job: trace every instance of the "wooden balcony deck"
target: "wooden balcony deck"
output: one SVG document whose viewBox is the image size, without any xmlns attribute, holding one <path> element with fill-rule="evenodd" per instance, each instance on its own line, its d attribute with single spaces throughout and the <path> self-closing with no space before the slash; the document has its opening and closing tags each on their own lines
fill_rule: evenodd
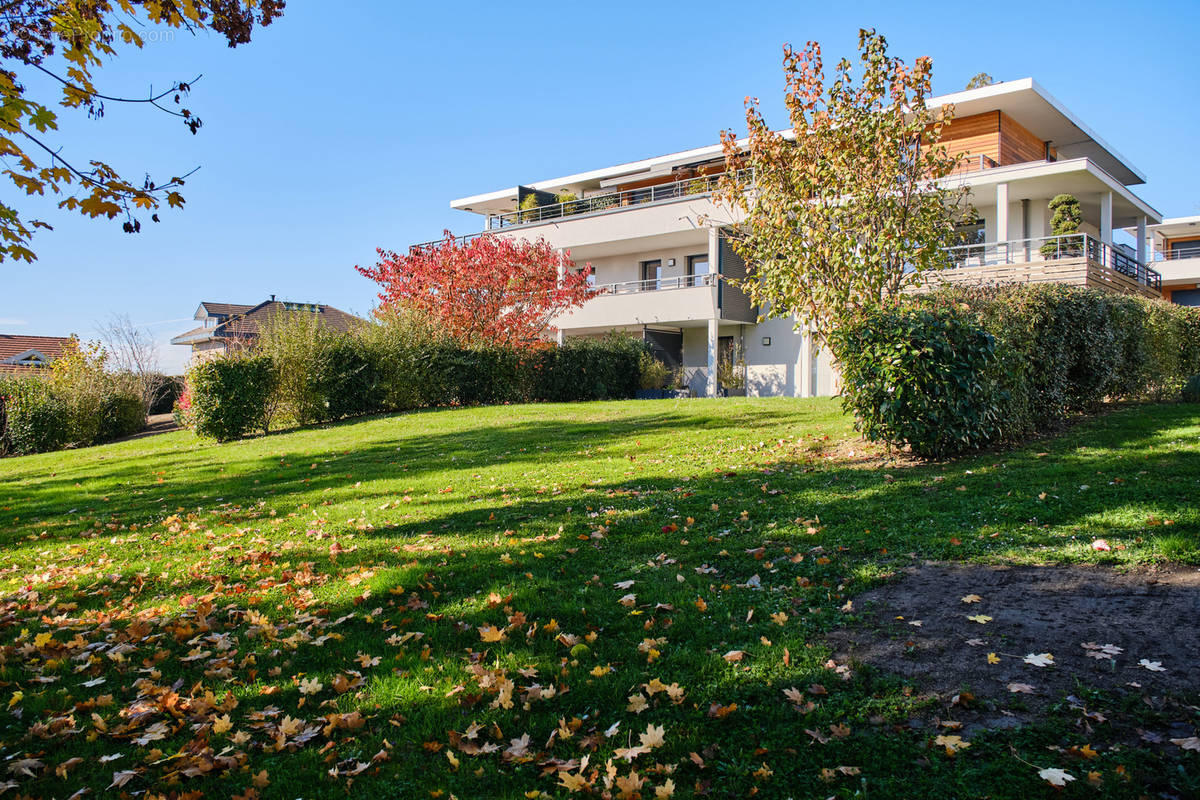
<svg viewBox="0 0 1200 800">
<path fill-rule="evenodd" d="M 957 266 L 928 274 L 925 285 L 983 285 L 1013 283 L 1056 283 L 1095 288 L 1152 298 L 1161 298 L 1161 274 L 1121 250 L 1083 234 L 961 246 L 948 249 Z"/>
<path fill-rule="evenodd" d="M 1161 298 L 1161 292 L 1126 275 L 1089 258 L 1078 257 L 1065 259 L 1029 261 L 1014 263 L 964 267 L 939 271 L 929 275 L 927 283 L 949 285 L 985 285 L 1015 283 L 1055 283 L 1096 288 L 1153 298 Z"/>
</svg>

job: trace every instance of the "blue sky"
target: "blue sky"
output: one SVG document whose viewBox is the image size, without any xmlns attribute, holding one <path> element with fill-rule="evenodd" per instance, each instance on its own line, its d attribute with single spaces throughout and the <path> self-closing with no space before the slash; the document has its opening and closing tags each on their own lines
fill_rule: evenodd
<svg viewBox="0 0 1200 800">
<path fill-rule="evenodd" d="M 1195 158 L 1200 105 L 1195 102 L 1197 5 L 1193 2 L 1142 4 L 1094 2 L 1010 3 L 998 14 L 955 3 L 785 2 L 436 3 L 292 1 L 285 17 L 243 47 L 230 51 L 218 37 L 174 34 L 127 53 L 98 76 L 103 91 L 135 95 L 204 73 L 188 104 L 206 123 L 196 137 L 167 117 L 111 104 L 100 123 L 64 111 L 58 143 L 77 161 L 99 156 L 135 177 L 144 170 L 161 179 L 200 166 L 186 188 L 187 210 L 162 212 L 163 222 L 128 236 L 118 226 L 57 214 L 50 203 L 22 204 L 56 225 L 35 238 L 36 264 L 1 263 L 0 332 L 95 337 L 95 323 L 114 312 L 126 313 L 164 340 L 186 328 L 199 300 L 254 303 L 272 294 L 367 313 L 376 293 L 352 267 L 373 262 L 375 248 L 396 249 L 437 237 L 445 226 L 462 233 L 479 228 L 477 216 L 448 209 L 452 198 L 711 143 L 723 127 L 741 128 L 743 97 L 759 96 L 772 120 L 781 125 L 781 43 L 820 40 L 828 63 L 854 53 L 858 28 L 874 26 L 887 36 L 893 55 L 934 57 L 936 90 L 957 91 L 979 70 L 1001 80 L 1033 76 L 1150 178 L 1137 192 L 1168 217 L 1200 213 L 1200 167 Z M 180 368 L 186 348 L 163 346 L 163 366 Z"/>
</svg>

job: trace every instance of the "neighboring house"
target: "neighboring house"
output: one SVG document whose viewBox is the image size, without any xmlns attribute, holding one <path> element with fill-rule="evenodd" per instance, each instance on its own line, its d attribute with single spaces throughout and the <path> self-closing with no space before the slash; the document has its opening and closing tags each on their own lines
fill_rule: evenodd
<svg viewBox="0 0 1200 800">
<path fill-rule="evenodd" d="M 1162 291 L 1164 298 L 1181 305 L 1200 306 L 1200 215 L 1165 219 L 1159 224 L 1150 227 L 1153 245 L 1149 253 L 1153 259 L 1152 266 L 1162 274 Z"/>
<path fill-rule="evenodd" d="M 717 358 L 739 340 L 744 353 L 746 389 L 750 395 L 810 396 L 835 394 L 836 378 L 829 353 L 814 346 L 811 336 L 794 330 L 792 318 L 757 321 L 759 310 L 727 280 L 745 277 L 745 265 L 722 235 L 721 223 L 730 224 L 729 211 L 712 203 L 713 175 L 724 169 L 722 147 L 715 145 L 454 200 L 450 207 L 479 214 L 484 231 L 471 236 L 504 234 L 545 241 L 570 253 L 577 264 L 591 263 L 601 295 L 554 321 L 561 337 L 597 335 L 615 329 L 640 333 L 666 362 L 685 366 L 694 393 L 715 395 Z M 956 117 L 943 136 L 952 153 L 966 155 L 962 167 L 944 181 L 948 185 L 968 184 L 978 220 L 962 229 L 963 245 L 950 251 L 957 268 L 937 275 L 954 282 L 1055 281 L 1159 297 L 1161 276 L 1149 265 L 1153 241 L 1169 238 L 1158 212 L 1128 188 L 1146 182 L 1142 173 L 1034 81 L 1028 78 L 933 98 L 929 105 L 954 104 Z M 1084 239 L 1048 260 L 1042 254 L 1042 245 L 1054 245 L 1047 202 L 1060 193 L 1072 194 L 1082 202 Z M 1136 246 L 1114 245 L 1113 231 L 1128 228 L 1134 232 Z"/>
<path fill-rule="evenodd" d="M 201 326 L 172 338 L 171 344 L 190 346 L 193 359 L 210 357 L 243 348 L 253 343 L 259 333 L 260 326 L 281 314 L 305 314 L 316 315 L 322 323 L 337 331 L 345 331 L 362 322 L 360 318 L 327 305 L 276 300 L 273 294 L 270 299 L 255 305 L 209 302 L 202 302 L 193 318 L 202 322 Z"/>
<path fill-rule="evenodd" d="M 0 334 L 0 373 L 31 372 L 48 368 L 50 364 L 61 356 L 72 337 L 31 336 L 10 334 Z"/>
</svg>

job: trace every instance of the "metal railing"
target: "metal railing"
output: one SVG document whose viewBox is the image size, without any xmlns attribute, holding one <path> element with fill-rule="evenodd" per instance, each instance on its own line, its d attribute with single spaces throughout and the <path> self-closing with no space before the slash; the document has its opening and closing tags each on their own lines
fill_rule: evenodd
<svg viewBox="0 0 1200 800">
<path fill-rule="evenodd" d="M 1149 255 L 1149 261 L 1170 261 L 1197 258 L 1200 259 L 1200 249 L 1186 249 L 1182 250 L 1172 249 L 1165 252 L 1160 252 L 1152 251 Z"/>
<path fill-rule="evenodd" d="M 537 224 L 552 220 L 606 211 L 618 210 L 628 207 L 709 194 L 715 190 L 723 173 L 701 176 L 640 188 L 603 193 L 557 203 L 489 216 L 488 221 L 489 230 L 497 230 L 515 226 Z M 736 173 L 737 179 L 753 183 L 753 170 L 745 169 Z"/>
<path fill-rule="evenodd" d="M 1066 235 L 964 245 L 945 249 L 956 269 L 1086 257 L 1088 260 L 1131 278 L 1141 284 L 1161 291 L 1161 274 L 1120 249 L 1085 234 Z"/>
<path fill-rule="evenodd" d="M 410 244 L 409 251 L 410 255 L 423 251 L 432 249 L 448 241 L 444 238 L 411 245 Z M 465 244 L 491 232 L 485 231 L 452 237 L 451 241 L 459 245 Z"/>
<path fill-rule="evenodd" d="M 655 278 L 604 284 L 598 284 L 593 287 L 598 293 L 609 294 L 623 294 L 709 286 L 713 285 L 720 279 L 720 275 L 712 274 L 678 276 L 666 278 Z"/>
<path fill-rule="evenodd" d="M 956 172 L 963 172 L 976 171 L 998 167 L 998 162 L 984 154 L 973 154 L 961 156 L 958 164 L 953 171 Z"/>
</svg>

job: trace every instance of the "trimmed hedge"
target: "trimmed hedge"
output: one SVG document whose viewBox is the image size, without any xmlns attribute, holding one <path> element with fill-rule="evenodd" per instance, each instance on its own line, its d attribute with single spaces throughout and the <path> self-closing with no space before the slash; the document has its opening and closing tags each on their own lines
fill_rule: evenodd
<svg viewBox="0 0 1200 800">
<path fill-rule="evenodd" d="M 64 447 L 68 442 L 69 418 L 67 404 L 59 397 L 53 394 L 45 380 L 32 376 L 0 378 L 0 454 L 22 455 L 50 451 Z"/>
<path fill-rule="evenodd" d="M 268 428 L 272 410 L 270 403 L 275 381 L 274 370 L 270 358 L 234 354 L 203 361 L 193 366 L 187 373 L 187 382 L 191 398 L 191 421 L 198 435 L 222 441 L 236 439 L 252 430 Z"/>
<path fill-rule="evenodd" d="M 843 371 L 844 405 L 855 413 L 860 429 L 871 439 L 909 446 L 920 456 L 943 456 L 1003 441 L 1015 441 L 1053 425 L 1073 413 L 1090 411 L 1109 399 L 1178 397 L 1186 378 L 1200 371 L 1200 310 L 1092 289 L 1046 284 L 974 288 L 957 287 L 903 300 L 892 309 L 863 311 L 844 320 L 829 342 Z M 982 337 L 994 340 L 992 355 L 984 356 Z"/>
<path fill-rule="evenodd" d="M 641 385 L 640 359 L 649 351 L 641 341 L 624 336 L 571 340 L 560 347 L 550 346 L 528 350 L 489 346 L 465 347 L 449 341 L 382 329 L 366 333 L 323 333 L 319 341 L 306 343 L 312 356 L 308 360 L 289 357 L 280 363 L 267 356 L 224 355 L 196 366 L 187 374 L 190 405 L 185 418 L 200 435 L 225 441 L 269 424 L 275 407 L 289 414 L 297 396 L 304 397 L 304 418 L 290 412 L 289 423 L 324 422 L 383 411 L 401 411 L 430 407 L 547 401 L 560 402 L 631 398 Z M 297 349 L 276 340 L 276 350 L 291 354 Z"/>
<path fill-rule="evenodd" d="M 0 455 L 23 455 L 50 451 L 72 446 L 84 446 L 112 440 L 138 432 L 145 427 L 145 412 L 138 395 L 112 387 L 99 397 L 89 397 L 74 393 L 58 391 L 45 375 L 21 374 L 0 378 Z"/>
</svg>

